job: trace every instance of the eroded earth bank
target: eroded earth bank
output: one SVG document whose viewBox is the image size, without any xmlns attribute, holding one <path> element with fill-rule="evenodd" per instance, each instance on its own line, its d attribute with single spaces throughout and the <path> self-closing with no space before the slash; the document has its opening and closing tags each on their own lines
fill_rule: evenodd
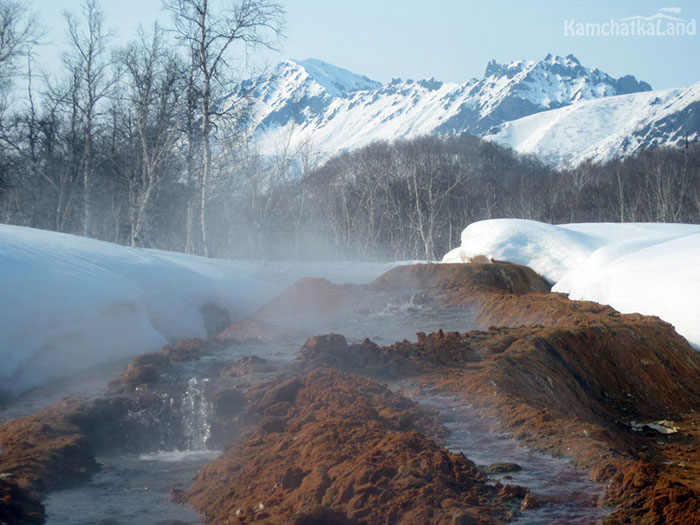
<svg viewBox="0 0 700 525">
<path fill-rule="evenodd" d="M 170 498 L 199 512 L 207 523 L 499 523 L 512 520 L 536 523 L 544 508 L 570 505 L 573 495 L 549 493 L 515 472 L 529 467 L 506 462 L 479 463 L 455 450 L 455 432 L 471 430 L 460 407 L 496 435 L 506 434 L 533 450 L 566 459 L 601 488 L 583 497 L 592 512 L 557 518 L 569 523 L 694 523 L 700 521 L 700 357 L 670 325 L 654 317 L 620 314 L 607 306 L 575 301 L 549 291 L 549 285 L 529 269 L 504 263 L 399 266 L 367 285 L 339 285 L 320 279 L 302 279 L 252 315 L 230 325 L 209 340 L 186 340 L 134 359 L 102 395 L 92 398 L 67 398 L 35 414 L 7 421 L 0 426 L 0 523 L 42 523 L 46 513 L 41 501 L 51 491 L 85 483 L 101 468 L 96 458 L 109 454 L 188 449 L 197 446 L 223 451 L 187 485 L 173 487 Z M 445 399 L 456 416 L 450 420 Z"/>
</svg>

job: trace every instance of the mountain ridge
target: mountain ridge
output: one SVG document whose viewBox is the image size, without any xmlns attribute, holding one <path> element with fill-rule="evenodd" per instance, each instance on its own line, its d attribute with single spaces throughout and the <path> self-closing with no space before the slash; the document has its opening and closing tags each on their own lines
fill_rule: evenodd
<svg viewBox="0 0 700 525">
<path fill-rule="evenodd" d="M 630 75 L 615 78 L 596 68 L 586 67 L 572 54 L 563 57 L 549 54 L 540 61 L 517 60 L 504 65 L 490 60 L 481 79 L 472 78 L 463 83 L 443 82 L 433 78 L 417 80 L 395 79 L 388 83 L 382 83 L 317 59 L 284 60 L 266 74 L 243 83 L 238 91 L 251 94 L 252 134 L 262 155 L 275 155 L 281 150 L 294 152 L 306 148 L 318 163 L 337 153 L 359 147 L 377 140 L 390 140 L 433 134 L 448 135 L 471 134 L 488 138 L 522 151 L 521 144 L 503 139 L 499 134 L 507 124 L 538 114 L 579 105 L 589 101 L 654 92 L 649 84 Z M 665 127 L 659 136 L 654 125 L 645 132 L 635 128 L 629 132 L 638 134 L 640 147 L 649 147 L 667 142 L 667 138 L 678 134 L 677 126 L 697 126 L 697 117 L 667 115 Z M 574 152 L 566 152 L 557 159 L 561 162 L 589 160 Z M 626 154 L 639 148 L 625 148 L 618 145 L 605 151 Z M 636 111 L 632 104 L 628 111 Z"/>
</svg>

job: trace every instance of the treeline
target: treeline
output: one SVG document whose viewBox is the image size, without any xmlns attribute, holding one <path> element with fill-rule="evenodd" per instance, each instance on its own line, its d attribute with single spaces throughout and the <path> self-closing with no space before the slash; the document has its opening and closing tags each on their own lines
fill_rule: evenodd
<svg viewBox="0 0 700 525">
<path fill-rule="evenodd" d="M 382 142 L 334 157 L 320 167 L 296 177 L 265 179 L 274 170 L 259 173 L 260 163 L 254 164 L 245 180 L 254 182 L 250 189 L 244 184 L 231 189 L 225 198 L 234 212 L 218 225 L 223 256 L 319 257 L 373 259 L 437 259 L 459 244 L 461 231 L 473 221 L 502 217 L 521 218 L 554 223 L 589 222 L 700 222 L 700 146 L 646 150 L 637 156 L 600 165 L 584 164 L 570 171 L 556 171 L 532 157 L 519 156 L 510 150 L 472 136 L 450 137 L 432 136 L 390 143 Z"/>
<path fill-rule="evenodd" d="M 0 107 L 0 222 L 91 236 L 118 243 L 231 258 L 436 259 L 458 244 L 462 228 L 478 219 L 517 217 L 555 223 L 594 221 L 700 222 L 700 147 L 648 150 L 633 158 L 601 165 L 584 164 L 571 171 L 558 172 L 533 159 L 474 137 L 427 137 L 376 144 L 334 157 L 321 166 L 313 166 L 313 144 L 265 158 L 257 153 L 248 132 L 246 93 L 222 99 L 233 87 L 231 52 L 235 43 L 268 45 L 280 31 L 282 12 L 278 4 L 264 0 L 237 0 L 230 10 L 213 12 L 204 0 L 172 0 L 165 2 L 174 18 L 168 32 L 156 27 L 122 49 L 112 47 L 98 3 L 88 0 L 80 16 L 65 14 L 68 42 L 61 79 L 40 79 L 33 70 L 32 49 L 41 38 L 30 14 L 19 2 L 0 0 L 0 85 L 4 103 Z M 12 104 L 20 78 L 27 86 L 23 105 Z"/>
</svg>

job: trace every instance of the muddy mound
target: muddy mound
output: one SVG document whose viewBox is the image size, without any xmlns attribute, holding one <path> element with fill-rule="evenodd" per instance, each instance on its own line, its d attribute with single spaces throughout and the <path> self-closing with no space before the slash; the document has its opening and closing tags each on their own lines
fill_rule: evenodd
<svg viewBox="0 0 700 525">
<path fill-rule="evenodd" d="M 487 264 L 424 264 L 396 267 L 367 285 L 338 285 L 321 278 L 303 278 L 273 300 L 246 318 L 233 323 L 219 334 L 218 339 L 225 342 L 278 341 L 289 341 L 300 344 L 311 335 L 361 325 L 372 331 L 381 331 L 381 325 L 397 321 L 387 318 L 416 314 L 412 322 L 420 327 L 430 318 L 436 319 L 448 311 L 454 315 L 461 310 L 463 321 L 459 329 L 466 330 L 472 327 L 472 309 L 494 295 L 518 296 L 523 294 L 549 292 L 550 285 L 530 269 L 506 263 Z M 362 339 L 374 333 L 362 333 Z"/>
<path fill-rule="evenodd" d="M 480 399 L 487 399 L 495 393 L 520 399 L 533 409 L 545 409 L 561 417 L 577 417 L 593 422 L 616 422 L 629 424 L 634 419 L 671 419 L 700 406 L 700 360 L 696 352 L 667 324 L 655 318 L 636 315 L 618 315 L 609 319 L 604 317 L 595 323 L 555 327 L 536 326 L 509 328 L 493 328 L 487 332 L 418 334 L 416 343 L 405 341 L 381 348 L 369 341 L 350 346 L 341 335 L 317 336 L 309 339 L 299 352 L 300 358 L 312 368 L 334 366 L 353 372 L 382 373 L 395 377 L 449 369 L 454 374 L 469 373 L 470 381 L 459 388 L 478 394 Z"/>
<path fill-rule="evenodd" d="M 700 357 L 670 325 L 650 316 L 610 314 L 605 308 L 598 316 L 586 308 L 571 324 L 548 327 L 540 325 L 492 328 L 485 332 L 419 334 L 416 343 L 405 341 L 382 347 L 367 341 L 361 344 L 349 344 L 339 335 L 315 336 L 299 350 L 300 359 L 310 367 L 335 366 L 352 372 L 392 378 L 411 377 L 417 382 L 457 394 L 471 405 L 476 405 L 501 422 L 501 426 L 533 448 L 572 458 L 581 467 L 590 468 L 593 479 L 610 483 L 606 502 L 621 509 L 608 518 L 605 523 L 654 522 L 692 523 L 700 505 L 700 417 L 695 412 L 700 404 Z"/>
<path fill-rule="evenodd" d="M 311 372 L 307 377 L 262 386 L 252 391 L 251 396 L 261 418 L 258 430 L 244 442 L 236 444 L 212 464 L 202 469 L 192 489 L 178 497 L 204 513 L 208 521 L 215 523 L 451 523 L 499 522 L 506 516 L 511 508 L 519 506 L 526 492 L 523 488 L 487 484 L 485 474 L 463 455 L 450 453 L 425 436 L 440 430 L 432 418 L 406 399 L 392 393 L 376 382 L 331 370 Z"/>
<path fill-rule="evenodd" d="M 499 390 L 526 399 L 530 406 L 548 409 L 559 415 L 593 420 L 596 416 L 626 424 L 635 418 L 671 419 L 700 405 L 700 361 L 696 352 L 668 324 L 654 318 L 633 315 L 616 317 L 615 321 L 584 325 L 505 330 L 499 331 L 503 336 L 516 335 L 517 339 L 488 362 L 481 374 L 483 383 L 495 382 Z"/>
<path fill-rule="evenodd" d="M 223 341 L 274 340 L 298 336 L 303 337 L 314 330 L 317 325 L 355 308 L 362 302 L 364 294 L 362 285 L 339 285 L 322 278 L 303 278 L 284 291 L 271 302 L 260 308 L 249 317 L 231 324 L 219 334 L 218 339 Z"/>
<path fill-rule="evenodd" d="M 390 270 L 371 283 L 370 287 L 376 290 L 400 290 L 413 289 L 417 290 L 468 291 L 499 291 L 517 295 L 533 292 L 548 293 L 552 287 L 549 283 L 529 268 L 513 264 L 496 262 L 491 264 L 426 264 L 399 266 Z"/>
<path fill-rule="evenodd" d="M 303 278 L 284 291 L 271 302 L 265 305 L 248 317 L 231 324 L 218 335 L 218 340 L 242 342 L 257 341 L 302 340 L 332 319 L 341 316 L 357 307 L 363 301 L 363 287 L 359 285 L 339 285 L 322 278 Z"/>
<path fill-rule="evenodd" d="M 40 495 L 57 488 L 64 488 L 87 480 L 97 469 L 92 448 L 88 438 L 80 427 L 70 422 L 70 417 L 85 401 L 75 398 L 69 398 L 35 414 L 7 422 L 0 426 L 0 472 L 15 486 L 7 488 L 10 492 L 8 501 L 3 498 L 0 502 L 0 510 L 6 503 L 23 500 L 18 490 L 25 491 L 25 496 L 30 502 L 39 499 Z M 0 512 L 8 512 L 7 508 Z"/>
<path fill-rule="evenodd" d="M 488 264 L 421 264 L 396 267 L 367 285 L 338 285 L 323 279 L 306 278 L 297 282 L 272 301 L 247 317 L 231 324 L 218 335 L 221 342 L 283 341 L 301 344 L 311 335 L 333 331 L 345 332 L 350 326 L 367 326 L 365 333 L 356 333 L 354 337 L 370 337 L 384 325 L 405 323 L 417 328 L 396 338 L 409 337 L 442 317 L 453 319 L 448 326 L 432 325 L 433 330 L 440 328 L 463 331 L 492 326 L 512 326 L 539 324 L 547 326 L 584 323 L 602 317 L 620 315 L 613 308 L 592 302 L 572 301 L 562 294 L 550 293 L 550 286 L 544 279 L 528 268 L 507 263 Z M 462 322 L 453 321 L 460 315 Z"/>
<path fill-rule="evenodd" d="M 493 325 L 498 326 L 542 325 L 549 326 L 574 325 L 596 322 L 604 317 L 616 317 L 621 314 L 609 306 L 587 301 L 571 301 L 565 294 L 553 293 L 546 294 L 532 293 L 521 295 L 516 295 L 504 293 L 484 293 L 470 299 L 476 312 L 475 320 L 481 328 L 487 328 Z"/>
</svg>

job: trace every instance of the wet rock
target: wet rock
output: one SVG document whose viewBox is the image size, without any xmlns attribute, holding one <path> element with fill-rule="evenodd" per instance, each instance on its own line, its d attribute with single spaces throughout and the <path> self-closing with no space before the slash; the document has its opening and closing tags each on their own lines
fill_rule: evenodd
<svg viewBox="0 0 700 525">
<path fill-rule="evenodd" d="M 541 507 L 541 502 L 532 492 L 527 492 L 521 503 L 521 510 L 527 510 L 536 509 Z"/>
<path fill-rule="evenodd" d="M 307 366 L 312 368 L 325 367 L 333 367 L 345 370 L 352 368 L 357 365 L 347 365 L 354 360 L 355 355 L 351 355 L 346 339 L 343 335 L 335 334 L 328 334 L 315 336 L 308 339 L 301 348 L 298 353 L 299 358 L 305 362 Z"/>
<path fill-rule="evenodd" d="M 528 492 L 526 488 L 516 485 L 507 484 L 502 486 L 497 495 L 498 500 L 506 501 L 515 499 L 522 500 L 524 499 Z"/>
<path fill-rule="evenodd" d="M 258 403 L 258 409 L 261 413 L 273 405 L 283 402 L 293 402 L 299 389 L 300 389 L 302 385 L 301 381 L 297 376 L 286 380 L 269 389 Z"/>
<path fill-rule="evenodd" d="M 165 355 L 161 353 L 147 353 L 134 357 L 127 366 L 127 368 L 136 368 L 148 365 L 152 366 L 161 372 L 167 369 L 171 364 L 170 359 Z"/>
<path fill-rule="evenodd" d="M 235 440 L 242 428 L 245 410 L 248 405 L 248 400 L 240 390 L 231 387 L 221 389 L 216 392 L 211 399 L 212 409 L 212 415 L 209 432 L 209 436 L 206 442 L 206 446 L 210 448 L 219 448 L 227 446 Z"/>
<path fill-rule="evenodd" d="M 339 334 L 329 334 L 325 335 L 315 336 L 308 339 L 299 352 L 301 358 L 309 360 L 313 360 L 319 356 L 323 356 L 335 354 L 340 354 L 347 351 L 348 345 L 344 336 Z"/>
<path fill-rule="evenodd" d="M 166 345 L 161 349 L 161 353 L 168 357 L 172 362 L 189 361 L 200 359 L 202 357 L 210 354 L 221 348 L 221 344 L 214 339 L 204 339 L 193 338 L 189 339 L 181 339 L 173 345 Z"/>
<path fill-rule="evenodd" d="M 484 471 L 490 474 L 501 474 L 517 472 L 521 471 L 522 467 L 516 463 L 493 463 L 495 464 L 490 464 L 483 467 Z"/>
<path fill-rule="evenodd" d="M 219 373 L 222 377 L 240 377 L 252 374 L 268 373 L 274 370 L 273 366 L 269 365 L 265 359 L 252 355 L 250 356 L 245 356 L 237 360 L 228 362 L 220 368 Z"/>
<path fill-rule="evenodd" d="M 212 399 L 212 405 L 214 416 L 218 418 L 226 418 L 230 419 L 242 412 L 248 403 L 247 399 L 241 391 L 235 388 L 226 388 L 216 392 Z"/>
<path fill-rule="evenodd" d="M 94 449 L 97 453 L 101 452 L 118 450 L 122 448 L 127 440 L 131 430 L 125 423 L 125 418 L 136 406 L 133 398 L 123 394 L 102 397 L 80 405 L 71 413 L 67 415 L 67 420 L 81 429 L 88 437 Z"/>
<path fill-rule="evenodd" d="M 109 388 L 113 390 L 117 390 L 122 387 L 132 390 L 140 386 L 148 386 L 156 384 L 162 375 L 168 368 L 171 364 L 170 358 L 161 353 L 148 353 L 133 358 L 127 365 L 119 380 L 110 382 Z"/>
<path fill-rule="evenodd" d="M 160 377 L 160 373 L 154 365 L 147 364 L 135 367 L 128 367 L 127 369 L 121 377 L 121 383 L 129 388 L 133 388 L 144 385 L 151 385 L 157 383 Z"/>
<path fill-rule="evenodd" d="M 5 477 L 0 477 L 0 523 L 8 524 L 22 523 L 28 525 L 36 525 L 44 523 L 44 509 L 40 502 L 29 491 L 21 489 L 15 480 Z"/>
</svg>

